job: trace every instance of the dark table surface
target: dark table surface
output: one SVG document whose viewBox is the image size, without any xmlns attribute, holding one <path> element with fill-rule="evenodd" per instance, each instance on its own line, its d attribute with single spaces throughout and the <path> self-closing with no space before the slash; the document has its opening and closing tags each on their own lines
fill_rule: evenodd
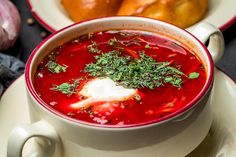
<svg viewBox="0 0 236 157">
<path fill-rule="evenodd" d="M 36 20 L 35 21 L 33 25 L 31 25 L 27 24 L 27 19 L 29 18 L 33 18 L 26 4 L 26 0 L 12 0 L 19 10 L 21 16 L 22 22 L 21 30 L 19 38 L 16 43 L 15 46 L 6 52 L 4 52 L 19 58 L 23 61 L 26 62 L 33 49 L 43 40 L 42 33 L 42 31 L 44 35 L 46 33 L 47 35 L 51 34 L 38 24 Z M 223 57 L 216 65 L 216 67 L 224 72 L 229 76 L 235 81 L 236 81 L 236 22 L 235 22 L 229 27 L 223 31 L 223 33 L 225 40 L 225 46 L 226 44 L 225 52 Z"/>
</svg>

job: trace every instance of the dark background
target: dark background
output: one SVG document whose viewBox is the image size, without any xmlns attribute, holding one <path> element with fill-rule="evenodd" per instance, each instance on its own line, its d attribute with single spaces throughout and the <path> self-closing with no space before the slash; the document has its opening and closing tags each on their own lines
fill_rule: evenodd
<svg viewBox="0 0 236 157">
<path fill-rule="evenodd" d="M 9 54 L 15 56 L 19 58 L 24 62 L 26 62 L 30 54 L 35 47 L 43 40 L 42 33 L 42 31 L 44 35 L 46 33 L 47 35 L 51 34 L 38 24 L 36 20 L 34 20 L 34 24 L 32 25 L 27 24 L 27 19 L 29 18 L 33 18 L 28 8 L 25 0 L 12 0 L 12 1 L 16 6 L 19 10 L 21 17 L 22 22 L 21 26 L 21 30 L 19 38 L 16 43 L 15 46 L 6 52 L 4 53 Z M 216 65 L 217 68 L 220 69 L 233 79 L 235 82 L 236 80 L 236 23 L 234 22 L 235 23 L 222 32 L 225 38 L 226 49 L 223 57 Z"/>
</svg>

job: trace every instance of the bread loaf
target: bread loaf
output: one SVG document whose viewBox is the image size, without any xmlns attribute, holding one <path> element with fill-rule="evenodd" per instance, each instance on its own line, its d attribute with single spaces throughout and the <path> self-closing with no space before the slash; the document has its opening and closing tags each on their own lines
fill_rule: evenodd
<svg viewBox="0 0 236 157">
<path fill-rule="evenodd" d="M 205 15 L 207 11 L 208 5 L 208 0 L 61 0 L 61 2 L 68 14 L 71 19 L 76 22 L 89 19 L 102 17 L 109 16 L 120 15 L 139 16 L 152 18 L 162 20 L 178 26 L 184 28 L 188 27 L 192 25 L 202 19 Z"/>
<path fill-rule="evenodd" d="M 61 0 L 61 2 L 68 14 L 71 19 L 76 22 L 89 19 L 101 17 L 116 15 L 117 12 L 122 2 L 122 0 Z"/>
<path fill-rule="evenodd" d="M 202 19 L 206 13 L 208 6 L 208 0 L 123 0 L 123 2 L 118 12 L 118 15 L 132 15 L 153 18 L 165 21 L 183 28 L 190 26 Z"/>
</svg>

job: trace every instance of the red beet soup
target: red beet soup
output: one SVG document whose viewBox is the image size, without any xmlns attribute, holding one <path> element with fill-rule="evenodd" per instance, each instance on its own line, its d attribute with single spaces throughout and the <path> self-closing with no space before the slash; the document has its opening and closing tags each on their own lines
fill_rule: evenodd
<svg viewBox="0 0 236 157">
<path fill-rule="evenodd" d="M 34 75 L 33 81 L 34 87 L 39 96 L 48 106 L 65 115 L 74 119 L 91 123 L 106 125 L 128 125 L 148 122 L 155 120 L 157 121 L 179 110 L 184 107 L 198 95 L 206 82 L 206 70 L 200 59 L 188 48 L 176 41 L 168 37 L 158 34 L 150 32 L 133 30 L 110 30 L 106 31 L 96 32 L 81 36 L 73 40 L 58 47 L 52 51 L 40 62 Z"/>
</svg>

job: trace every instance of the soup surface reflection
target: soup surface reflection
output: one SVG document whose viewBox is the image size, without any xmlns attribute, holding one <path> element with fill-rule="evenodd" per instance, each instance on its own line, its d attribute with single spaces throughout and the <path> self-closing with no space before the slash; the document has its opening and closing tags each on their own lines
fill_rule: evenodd
<svg viewBox="0 0 236 157">
<path fill-rule="evenodd" d="M 55 49 L 46 56 L 39 64 L 33 80 L 34 86 L 36 91 L 42 100 L 52 108 L 61 113 L 69 117 L 86 122 L 105 125 L 127 125 L 153 121 L 159 121 L 170 114 L 179 110 L 184 107 L 199 94 L 206 81 L 206 72 L 204 67 L 199 58 L 182 45 L 170 38 L 150 32 L 130 30 L 110 30 L 106 31 L 92 33 L 79 37 Z"/>
</svg>

